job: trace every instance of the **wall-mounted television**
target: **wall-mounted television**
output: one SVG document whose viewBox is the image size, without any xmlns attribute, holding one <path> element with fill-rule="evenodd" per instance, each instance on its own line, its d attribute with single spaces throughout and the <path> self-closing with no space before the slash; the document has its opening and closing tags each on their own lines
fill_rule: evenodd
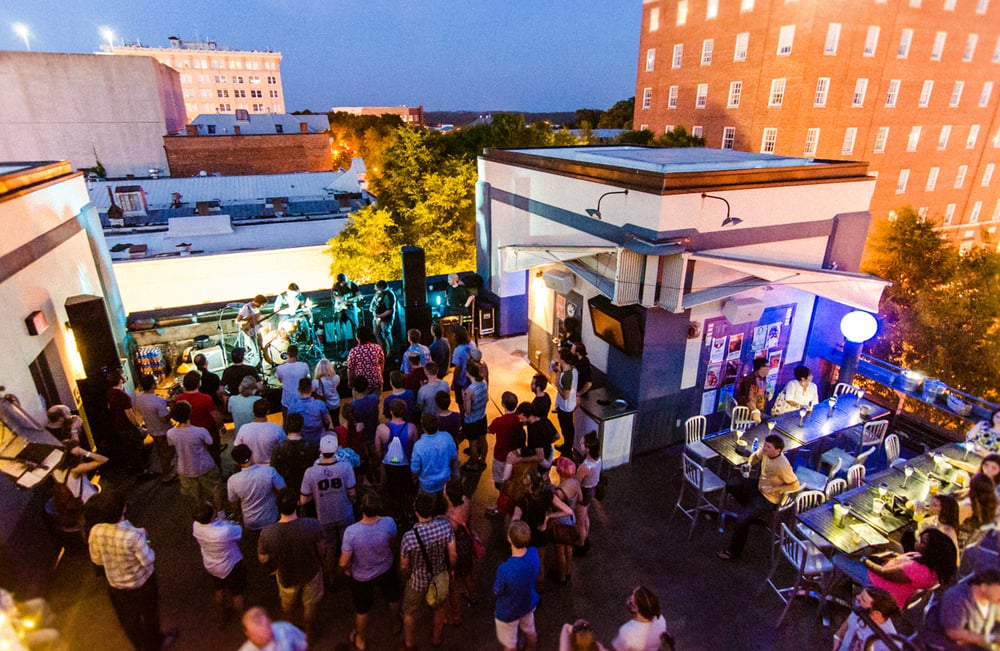
<svg viewBox="0 0 1000 651">
<path fill-rule="evenodd" d="M 642 355 L 643 349 L 643 314 L 640 308 L 633 306 L 615 306 L 605 296 L 597 296 L 587 300 L 594 334 L 601 339 L 631 357 L 638 357 Z"/>
</svg>

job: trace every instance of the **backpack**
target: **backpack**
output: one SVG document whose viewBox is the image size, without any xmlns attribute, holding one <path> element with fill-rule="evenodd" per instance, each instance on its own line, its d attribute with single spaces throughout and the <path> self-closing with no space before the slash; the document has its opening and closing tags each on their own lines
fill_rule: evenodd
<svg viewBox="0 0 1000 651">
<path fill-rule="evenodd" d="M 513 471 L 511 477 L 506 486 L 506 491 L 512 501 L 516 503 L 522 500 L 530 492 L 534 478 L 539 475 L 536 465 L 529 463 L 518 463 L 513 467 Z"/>
<path fill-rule="evenodd" d="M 392 422 L 385 423 L 390 431 L 390 440 L 383 460 L 383 464 L 397 466 L 408 466 L 409 462 L 400 435 L 393 426 Z M 408 428 L 409 424 L 405 423 L 400 426 L 405 432 Z"/>
</svg>

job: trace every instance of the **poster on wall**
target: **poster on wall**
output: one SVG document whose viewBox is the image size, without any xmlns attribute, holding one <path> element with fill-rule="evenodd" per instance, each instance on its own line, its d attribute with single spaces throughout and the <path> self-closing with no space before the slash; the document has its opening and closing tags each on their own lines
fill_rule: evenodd
<svg viewBox="0 0 1000 651">
<path fill-rule="evenodd" d="M 706 416 L 715 412 L 716 401 L 715 403 L 717 391 L 714 390 L 703 393 L 699 415 Z"/>
<path fill-rule="evenodd" d="M 721 362 L 725 359 L 726 351 L 726 337 L 719 338 L 713 338 L 712 343 L 710 357 L 710 362 L 713 363 Z"/>
<path fill-rule="evenodd" d="M 782 355 L 782 351 L 778 350 L 779 351 L 774 351 L 769 354 L 768 359 L 769 373 L 777 373 L 781 366 Z"/>
<path fill-rule="evenodd" d="M 734 386 L 727 386 L 729 387 L 724 387 L 718 391 L 718 399 L 716 407 L 716 412 L 725 412 L 727 401 L 734 396 Z"/>
<path fill-rule="evenodd" d="M 756 352 L 760 351 L 766 348 L 766 345 L 768 326 L 756 326 L 753 331 L 753 336 L 751 345 L 751 349 Z"/>
<path fill-rule="evenodd" d="M 561 321 L 566 318 L 566 301 L 565 296 L 560 294 L 556 294 L 555 303 L 555 310 L 556 318 Z"/>
<path fill-rule="evenodd" d="M 727 360 L 739 360 L 742 352 L 743 336 L 742 332 L 737 334 L 734 334 L 729 337 Z"/>
<path fill-rule="evenodd" d="M 713 389 L 718 387 L 720 383 L 721 364 L 713 364 L 715 365 L 710 365 L 706 373 L 704 385 L 704 389 Z"/>
<path fill-rule="evenodd" d="M 722 382 L 725 385 L 729 385 L 735 383 L 738 376 L 740 367 L 739 360 L 729 360 L 724 363 L 724 370 Z"/>
<path fill-rule="evenodd" d="M 757 350 L 754 354 L 754 359 L 767 359 L 769 355 L 768 349 L 764 348 L 765 349 Z"/>
<path fill-rule="evenodd" d="M 767 335 L 765 343 L 765 348 L 774 348 L 779 346 L 780 335 L 781 331 L 781 322 L 776 322 L 767 326 Z"/>
</svg>

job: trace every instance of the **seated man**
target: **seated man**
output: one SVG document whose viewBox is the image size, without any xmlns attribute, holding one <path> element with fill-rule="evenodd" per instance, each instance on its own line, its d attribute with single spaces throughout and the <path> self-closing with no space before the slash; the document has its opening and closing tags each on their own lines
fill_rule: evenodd
<svg viewBox="0 0 1000 651">
<path fill-rule="evenodd" d="M 885 633 L 891 635 L 897 633 L 891 620 L 900 612 L 891 594 L 880 588 L 870 587 L 863 590 L 857 597 L 855 609 L 835 633 L 833 651 L 852 651 L 856 649 L 868 648 L 866 644 L 867 640 L 875 634 L 858 612 L 866 613 L 879 627 Z M 871 648 L 875 651 L 887 651 L 887 647 L 880 642 L 875 642 Z"/>
<path fill-rule="evenodd" d="M 1000 638 L 994 631 L 994 626 L 1000 614 L 1000 570 L 990 569 L 976 573 L 968 580 L 949 588 L 944 594 L 940 602 L 929 614 L 921 639 L 933 648 L 954 649 L 963 649 L 995 648 Z"/>
<path fill-rule="evenodd" d="M 764 358 L 758 358 L 753 361 L 753 371 L 742 377 L 738 385 L 735 398 L 738 405 L 749 407 L 752 420 L 759 423 L 766 401 L 766 379 L 769 371 L 768 360 Z"/>
</svg>

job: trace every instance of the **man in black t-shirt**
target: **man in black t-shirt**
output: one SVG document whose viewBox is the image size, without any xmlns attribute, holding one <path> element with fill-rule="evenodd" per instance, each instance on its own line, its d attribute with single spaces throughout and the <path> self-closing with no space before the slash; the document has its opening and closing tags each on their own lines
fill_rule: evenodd
<svg viewBox="0 0 1000 651">
<path fill-rule="evenodd" d="M 551 398 L 546 391 L 548 380 L 544 374 L 538 373 L 533 376 L 530 387 L 534 397 L 531 403 L 534 409 L 535 414 L 542 420 L 547 420 L 552 404 Z"/>
<path fill-rule="evenodd" d="M 231 358 L 232 364 L 224 370 L 221 378 L 221 382 L 225 387 L 230 396 L 239 394 L 239 385 L 244 377 L 250 376 L 259 381 L 259 377 L 256 368 L 243 363 L 245 354 L 245 349 L 238 347 L 231 350 Z"/>
<path fill-rule="evenodd" d="M 446 314 L 451 315 L 466 315 L 470 314 L 474 298 L 470 293 L 466 287 L 460 280 L 458 274 L 449 274 L 447 292 L 447 303 Z"/>
<path fill-rule="evenodd" d="M 222 407 L 221 384 L 221 380 L 219 376 L 209 370 L 206 355 L 198 353 L 194 358 L 194 364 L 196 369 L 200 375 L 200 381 L 199 392 L 210 396 L 217 407 Z"/>
<path fill-rule="evenodd" d="M 371 305 L 371 311 L 373 315 L 373 328 L 376 336 L 376 340 L 383 349 L 387 356 L 391 354 L 393 343 L 392 333 L 394 324 L 396 309 L 396 298 L 393 292 L 385 280 L 380 280 L 375 284 L 376 293 Z"/>
</svg>

